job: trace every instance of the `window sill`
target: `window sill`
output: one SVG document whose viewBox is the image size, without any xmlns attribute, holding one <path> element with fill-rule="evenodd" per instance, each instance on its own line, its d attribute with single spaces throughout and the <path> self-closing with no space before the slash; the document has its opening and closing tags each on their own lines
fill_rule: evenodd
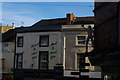
<svg viewBox="0 0 120 80">
<path fill-rule="evenodd" d="M 74 45 L 77 47 L 85 47 L 87 45 Z"/>
<path fill-rule="evenodd" d="M 86 47 L 86 45 L 74 45 L 77 47 Z M 88 45 L 88 47 L 93 47 L 90 45 Z"/>
<path fill-rule="evenodd" d="M 39 45 L 41 46 L 38 47 L 50 47 L 48 45 L 46 46 Z"/>
</svg>

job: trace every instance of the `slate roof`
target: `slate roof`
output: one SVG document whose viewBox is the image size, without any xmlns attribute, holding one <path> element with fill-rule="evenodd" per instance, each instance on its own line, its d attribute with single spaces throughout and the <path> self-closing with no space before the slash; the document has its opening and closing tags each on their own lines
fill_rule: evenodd
<svg viewBox="0 0 120 80">
<path fill-rule="evenodd" d="M 67 19 L 68 18 L 59 18 L 55 19 L 50 19 L 42 20 L 38 22 L 31 26 L 34 27 L 39 27 L 46 26 L 59 25 L 66 25 Z M 76 17 L 76 18 L 73 23 L 73 25 L 77 24 L 86 23 L 87 24 L 92 23 L 93 25 L 94 21 L 94 17 Z"/>
<path fill-rule="evenodd" d="M 50 19 L 42 20 L 32 25 L 33 26 L 23 28 L 18 30 L 17 32 L 22 32 L 20 33 L 25 32 L 33 32 L 46 31 L 61 31 L 62 27 L 62 25 L 66 25 L 67 18 L 59 18 L 55 19 Z M 70 25 L 84 24 L 94 24 L 94 17 L 76 17 L 76 18 L 73 23 L 73 24 Z"/>
<path fill-rule="evenodd" d="M 2 33 L 2 42 L 13 42 L 14 40 L 14 29 L 10 29 L 10 30 L 4 33 Z"/>
<path fill-rule="evenodd" d="M 56 19 L 50 19 L 42 20 L 32 25 L 32 27 L 38 27 L 45 26 L 58 25 L 65 25 L 66 23 L 66 18 L 58 18 Z"/>
<path fill-rule="evenodd" d="M 17 32 L 26 31 L 31 27 L 18 27 L 20 28 L 11 29 L 4 33 L 2 33 L 2 42 L 14 42 L 15 38 Z"/>
</svg>

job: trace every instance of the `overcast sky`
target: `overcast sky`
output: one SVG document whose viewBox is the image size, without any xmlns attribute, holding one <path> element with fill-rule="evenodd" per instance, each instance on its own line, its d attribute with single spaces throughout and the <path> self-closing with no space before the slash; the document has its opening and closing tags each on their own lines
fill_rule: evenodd
<svg viewBox="0 0 120 80">
<path fill-rule="evenodd" d="M 66 17 L 66 13 L 74 13 L 75 16 L 79 17 L 94 16 L 93 11 L 94 7 L 94 3 L 92 2 L 2 2 L 2 24 L 4 25 L 8 25 L 6 24 L 11 25 L 13 23 L 15 23 L 16 27 L 18 27 L 22 25 L 23 24 L 24 26 L 28 26 L 32 25 L 37 22 L 41 20 L 42 19 L 49 19 L 58 18 L 62 18 Z"/>
</svg>

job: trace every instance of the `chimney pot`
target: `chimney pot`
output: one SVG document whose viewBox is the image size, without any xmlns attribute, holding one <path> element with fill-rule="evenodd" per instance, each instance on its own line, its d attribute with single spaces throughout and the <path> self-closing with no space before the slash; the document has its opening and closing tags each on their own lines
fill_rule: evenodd
<svg viewBox="0 0 120 80">
<path fill-rule="evenodd" d="M 73 23 L 74 19 L 75 18 L 73 13 L 68 13 L 67 16 L 67 25 L 69 25 Z"/>
<path fill-rule="evenodd" d="M 12 27 L 16 26 L 14 25 L 16 24 L 12 23 Z"/>
</svg>

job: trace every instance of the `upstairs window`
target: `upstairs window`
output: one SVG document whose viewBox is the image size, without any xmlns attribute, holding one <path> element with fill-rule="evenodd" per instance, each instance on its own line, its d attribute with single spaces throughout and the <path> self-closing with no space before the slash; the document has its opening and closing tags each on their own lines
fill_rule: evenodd
<svg viewBox="0 0 120 80">
<path fill-rule="evenodd" d="M 86 43 L 86 36 L 77 36 L 76 39 L 76 45 L 85 45 Z"/>
<path fill-rule="evenodd" d="M 17 47 L 23 47 L 23 36 L 19 36 L 21 37 L 17 37 Z"/>
<path fill-rule="evenodd" d="M 42 47 L 48 47 L 49 45 L 49 36 L 47 35 L 42 35 L 41 37 L 40 35 L 40 39 L 39 46 Z"/>
</svg>

